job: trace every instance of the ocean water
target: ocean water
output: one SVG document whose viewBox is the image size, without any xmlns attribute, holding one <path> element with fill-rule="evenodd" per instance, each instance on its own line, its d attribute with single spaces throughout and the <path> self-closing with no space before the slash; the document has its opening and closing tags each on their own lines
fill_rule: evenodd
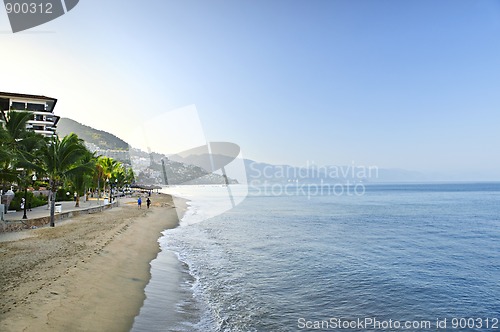
<svg viewBox="0 0 500 332">
<path fill-rule="evenodd" d="M 500 183 L 481 183 L 477 184 L 445 184 L 367 185 L 362 193 L 353 194 L 325 191 L 311 195 L 299 190 L 282 192 L 253 188 L 245 200 L 233 208 L 220 210 L 214 200 L 203 199 L 208 192 L 222 189 L 209 187 L 178 189 L 177 194 L 192 198 L 191 207 L 178 228 L 166 231 L 160 241 L 162 251 L 152 265 L 152 278 L 146 289 L 146 302 L 135 320 L 133 331 L 305 331 L 309 330 L 392 331 L 454 330 L 483 331 L 500 330 Z"/>
</svg>

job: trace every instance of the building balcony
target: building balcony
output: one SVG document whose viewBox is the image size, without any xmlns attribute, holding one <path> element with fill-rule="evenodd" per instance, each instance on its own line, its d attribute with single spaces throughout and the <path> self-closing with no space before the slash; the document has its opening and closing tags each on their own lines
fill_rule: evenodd
<svg viewBox="0 0 500 332">
<path fill-rule="evenodd" d="M 35 125 L 40 125 L 44 126 L 47 125 L 52 126 L 54 122 L 49 120 L 41 121 L 43 120 L 30 120 L 26 123 L 28 124 Z"/>
<path fill-rule="evenodd" d="M 35 130 L 37 129 L 33 130 L 35 133 L 44 135 L 45 136 L 52 136 L 56 134 L 55 131 L 49 130 L 45 129 L 47 130 Z"/>
</svg>

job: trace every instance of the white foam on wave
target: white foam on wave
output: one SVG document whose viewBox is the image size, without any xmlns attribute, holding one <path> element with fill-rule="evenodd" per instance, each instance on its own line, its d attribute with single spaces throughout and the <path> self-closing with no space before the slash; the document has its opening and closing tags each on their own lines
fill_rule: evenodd
<svg viewBox="0 0 500 332">
<path fill-rule="evenodd" d="M 201 310 L 201 319 L 191 327 L 193 331 L 217 331 L 220 324 L 220 319 L 212 307 L 207 301 L 206 287 L 200 279 L 204 279 L 204 274 L 208 267 L 204 265 L 208 263 L 213 271 L 220 269 L 224 264 L 223 254 L 218 247 L 213 245 L 205 232 L 197 227 L 189 227 L 228 211 L 242 202 L 248 194 L 248 185 L 232 185 L 228 186 L 214 185 L 185 185 L 165 187 L 160 191 L 173 196 L 175 206 L 180 206 L 180 199 L 187 200 L 187 210 L 182 214 L 182 210 L 177 211 L 180 221 L 180 227 L 165 230 L 159 241 L 162 251 L 169 251 L 174 253 L 179 261 L 186 264 L 188 273 L 195 279 L 190 288 L 194 298 Z M 203 252 L 203 260 L 198 256 Z"/>
<path fill-rule="evenodd" d="M 189 286 L 193 295 L 192 299 L 196 302 L 201 312 L 199 321 L 193 323 L 191 331 L 216 332 L 218 324 L 210 305 L 207 301 L 206 291 L 201 279 L 204 279 L 203 272 L 205 269 L 204 263 L 200 263 L 200 250 L 203 246 L 204 255 L 207 261 L 214 262 L 221 264 L 223 260 L 218 257 L 217 252 L 213 250 L 212 246 L 199 243 L 207 241 L 206 236 L 200 229 L 190 227 L 181 227 L 174 229 L 166 230 L 160 242 L 163 250 L 169 250 L 175 254 L 178 260 L 187 266 L 187 271 L 194 280 Z M 189 240 L 198 239 L 194 243 Z"/>
</svg>

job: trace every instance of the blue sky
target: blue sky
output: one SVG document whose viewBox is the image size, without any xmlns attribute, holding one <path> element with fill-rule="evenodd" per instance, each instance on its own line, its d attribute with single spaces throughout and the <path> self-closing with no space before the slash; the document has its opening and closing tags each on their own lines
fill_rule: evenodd
<svg viewBox="0 0 500 332">
<path fill-rule="evenodd" d="M 240 145 L 245 157 L 255 160 L 301 166 L 313 161 L 319 164 L 356 164 L 450 174 L 463 179 L 500 179 L 500 129 L 500 1 L 297 1 L 178 1 L 148 0 L 137 2 L 82 0 L 71 12 L 51 22 L 22 33 L 11 34 L 6 12 L 0 12 L 0 37 L 2 53 L 0 90 L 47 95 L 58 98 L 57 113 L 133 141 L 133 127 L 145 119 L 154 119 L 156 114 L 195 104 L 208 140 L 233 142 Z"/>
</svg>

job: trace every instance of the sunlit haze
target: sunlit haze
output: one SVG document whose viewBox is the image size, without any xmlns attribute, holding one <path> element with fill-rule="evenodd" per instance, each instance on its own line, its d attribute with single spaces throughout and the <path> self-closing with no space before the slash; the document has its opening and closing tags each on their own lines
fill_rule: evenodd
<svg viewBox="0 0 500 332">
<path fill-rule="evenodd" d="M 179 1 L 148 0 L 139 2 L 86 0 L 62 17 L 33 29 L 13 34 L 5 11 L 0 10 L 1 74 L 0 91 L 41 95 L 57 98 L 56 114 L 114 134 L 132 144 L 138 140 L 138 129 L 150 123 L 149 135 L 162 135 L 160 119 L 169 111 L 192 107 L 197 109 L 201 123 L 194 124 L 199 140 L 235 142 L 241 147 L 244 157 L 263 162 L 301 166 L 313 161 L 320 165 L 369 165 L 451 175 L 457 180 L 500 180 L 500 130 L 500 78 L 500 3 L 496 1 Z"/>
</svg>

